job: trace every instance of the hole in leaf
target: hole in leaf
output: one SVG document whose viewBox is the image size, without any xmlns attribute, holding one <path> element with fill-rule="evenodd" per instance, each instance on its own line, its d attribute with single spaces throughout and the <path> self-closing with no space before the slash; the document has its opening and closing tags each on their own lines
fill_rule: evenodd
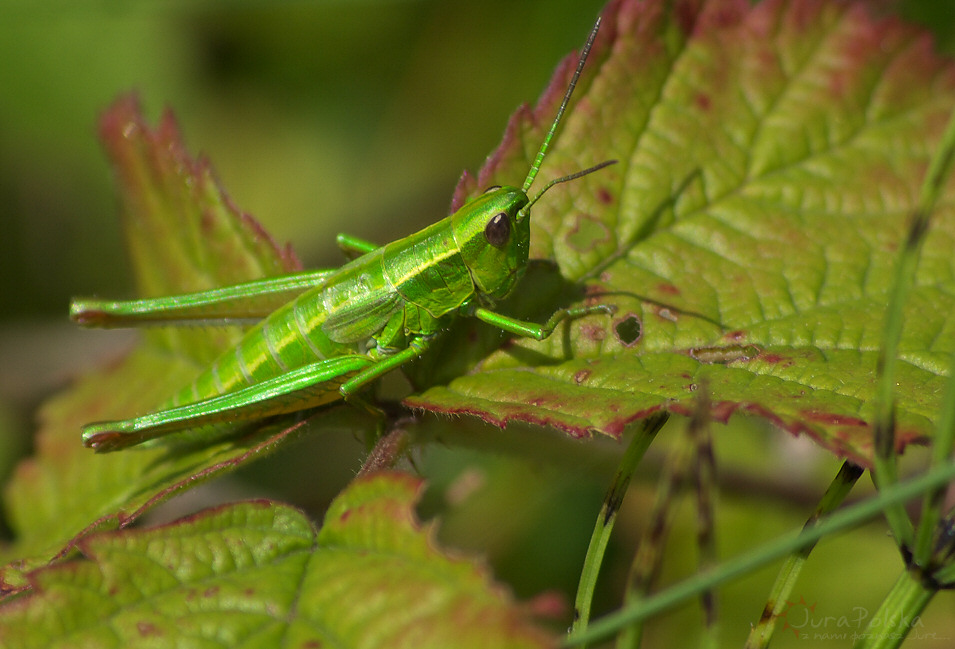
<svg viewBox="0 0 955 649">
<path fill-rule="evenodd" d="M 642 325 L 638 316 L 630 312 L 628 315 L 614 325 L 614 330 L 617 338 L 623 345 L 628 347 L 632 346 L 641 338 L 642 332 Z"/>
</svg>

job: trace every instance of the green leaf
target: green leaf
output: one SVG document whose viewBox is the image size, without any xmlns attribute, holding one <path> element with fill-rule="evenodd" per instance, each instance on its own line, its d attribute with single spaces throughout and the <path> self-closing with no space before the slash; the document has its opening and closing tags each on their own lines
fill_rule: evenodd
<svg viewBox="0 0 955 649">
<path fill-rule="evenodd" d="M 623 0 L 609 5 L 600 34 L 557 141 L 542 169 L 539 183 L 611 158 L 620 164 L 554 188 L 533 208 L 532 256 L 555 263 L 534 266 L 500 312 L 543 322 L 561 303 L 612 303 L 619 309 L 612 319 L 597 314 L 572 323 L 542 343 L 508 339 L 496 330 L 468 321 L 443 338 L 412 372 L 415 384 L 427 389 L 405 403 L 439 412 L 474 414 L 497 425 L 516 420 L 556 426 L 574 435 L 619 434 L 627 423 L 662 410 L 689 412 L 695 390 L 706 384 L 718 420 L 740 411 L 765 418 L 795 433 L 807 433 L 834 452 L 866 463 L 871 455 L 869 416 L 885 300 L 898 247 L 928 159 L 955 100 L 955 68 L 933 54 L 926 35 L 892 20 L 875 21 L 860 4 L 768 1 L 755 6 L 730 0 L 671 4 Z M 123 362 L 87 377 L 42 409 L 36 456 L 21 465 L 3 495 L 18 542 L 4 554 L 21 560 L 0 575 L 7 590 L 24 586 L 23 572 L 70 549 L 72 541 L 95 530 L 128 524 L 163 499 L 269 451 L 296 431 L 275 427 L 175 453 L 160 448 L 97 457 L 79 444 L 80 425 L 154 409 L 238 337 L 237 331 L 151 329 L 138 349 Z M 101 129 L 121 187 L 125 231 L 142 295 L 194 290 L 298 269 L 294 256 L 274 245 L 258 225 L 235 207 L 213 179 L 208 163 L 188 157 L 168 115 L 155 130 L 146 125 L 132 99 L 121 100 L 106 115 Z M 952 187 L 950 183 L 938 204 L 907 315 L 897 406 L 899 445 L 926 439 L 936 413 L 947 359 L 955 345 Z M 480 186 L 521 182 L 552 118 L 575 64 L 569 56 L 535 110 L 520 109 L 478 179 L 466 178 L 454 196 L 457 202 Z M 333 426 L 333 418 L 322 412 L 321 427 Z"/>
<path fill-rule="evenodd" d="M 36 456 L 20 464 L 3 494 L 18 545 L 5 549 L 7 556 L 21 559 L 2 571 L 4 589 L 23 587 L 22 571 L 43 563 L 60 553 L 72 538 L 99 529 L 128 524 L 146 510 L 181 490 L 231 469 L 275 445 L 273 436 L 286 436 L 289 431 L 264 430 L 217 444 L 172 455 L 162 448 L 99 457 L 81 444 L 80 427 L 85 423 L 149 412 L 194 378 L 200 368 L 238 340 L 239 329 L 152 329 L 145 334 L 143 343 L 120 363 L 80 379 L 71 389 L 46 403 L 40 411 Z M 256 222 L 238 210 L 218 185 L 206 160 L 193 160 L 185 151 L 172 116 L 167 113 L 155 130 L 147 125 L 133 96 L 119 99 L 101 118 L 101 135 L 116 174 L 122 200 L 123 226 L 141 296 L 178 293 L 298 270 L 299 264 L 290 250 L 280 250 Z"/>
<path fill-rule="evenodd" d="M 207 511 L 155 529 L 104 533 L 84 539 L 79 545 L 84 557 L 30 574 L 35 593 L 0 610 L 0 645 L 20 648 L 39 647 L 221 646 L 238 647 L 546 647 L 554 644 L 500 588 L 491 584 L 483 569 L 466 560 L 450 558 L 434 546 L 430 527 L 420 528 L 413 509 L 423 483 L 405 474 L 381 474 L 355 481 L 331 506 L 320 532 L 297 510 L 265 501 L 241 503 Z"/>
<path fill-rule="evenodd" d="M 515 339 L 499 349 L 500 337 L 474 328 L 456 334 L 484 346 L 462 355 L 450 344 L 422 365 L 417 382 L 431 388 L 407 400 L 408 405 L 444 413 L 469 413 L 499 425 L 516 420 L 557 426 L 573 435 L 619 434 L 627 423 L 661 410 L 687 414 L 700 385 L 711 391 L 714 417 L 723 421 L 736 412 L 762 417 L 795 434 L 807 434 L 833 452 L 868 465 L 872 454 L 870 419 L 884 313 L 897 255 L 928 162 L 955 103 L 955 65 L 933 53 L 929 36 L 894 19 L 874 18 L 864 3 L 710 1 L 654 4 L 625 0 L 611 3 L 560 135 L 541 171 L 541 182 L 611 158 L 619 164 L 551 190 L 532 210 L 532 256 L 555 261 L 560 277 L 527 277 L 503 312 L 542 316 L 563 301 L 616 304 L 614 319 L 596 315 L 579 320 L 542 343 Z M 926 441 L 937 413 L 948 361 L 955 346 L 954 184 L 948 181 L 936 209 L 906 313 L 896 396 L 898 446 Z M 477 180 L 465 178 L 456 195 L 458 200 L 486 185 L 518 183 L 532 160 L 573 68 L 568 56 L 535 110 L 520 110 Z M 575 284 L 577 293 L 560 292 L 561 281 Z"/>
</svg>

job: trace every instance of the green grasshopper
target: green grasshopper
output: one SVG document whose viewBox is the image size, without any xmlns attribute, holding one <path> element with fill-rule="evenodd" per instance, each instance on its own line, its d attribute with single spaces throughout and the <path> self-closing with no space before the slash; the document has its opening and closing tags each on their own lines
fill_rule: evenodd
<svg viewBox="0 0 955 649">
<path fill-rule="evenodd" d="M 378 411 L 358 395 L 361 389 L 384 374 L 425 353 L 434 340 L 459 315 L 475 317 L 514 335 L 543 340 L 563 321 L 597 312 L 614 313 L 609 305 L 560 309 L 543 325 L 518 320 L 491 310 L 495 302 L 509 294 L 526 268 L 529 254 L 530 208 L 554 185 L 581 177 L 615 162 L 609 161 L 550 182 L 530 200 L 527 193 L 545 157 L 581 73 L 601 22 L 596 20 L 556 116 L 521 187 L 492 187 L 446 218 L 414 234 L 381 247 L 341 234 L 337 242 L 346 254 L 361 255 L 338 269 L 309 271 L 188 294 L 128 301 L 80 299 L 71 302 L 71 320 L 85 326 L 111 327 L 192 321 L 225 322 L 251 318 L 260 320 L 233 349 L 227 351 L 160 410 L 131 419 L 91 423 L 83 427 L 83 443 L 99 452 L 114 451 L 191 428 L 248 421 L 309 409 L 343 399 Z"/>
</svg>

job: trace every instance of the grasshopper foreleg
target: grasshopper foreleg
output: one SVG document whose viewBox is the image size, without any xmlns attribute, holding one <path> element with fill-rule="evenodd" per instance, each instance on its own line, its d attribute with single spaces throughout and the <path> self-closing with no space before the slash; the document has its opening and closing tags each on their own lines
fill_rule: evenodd
<svg viewBox="0 0 955 649">
<path fill-rule="evenodd" d="M 388 372 L 421 355 L 428 349 L 433 337 L 419 337 L 412 339 L 408 347 L 391 355 L 381 357 L 378 361 L 362 370 L 340 386 L 339 391 L 345 401 L 352 405 L 359 406 L 376 418 L 379 423 L 375 440 L 381 438 L 387 420 L 387 416 L 382 409 L 376 406 L 363 397 L 360 392 L 365 386 L 379 378 Z"/>
<path fill-rule="evenodd" d="M 339 390 L 343 398 L 347 400 L 352 399 L 359 390 L 369 383 L 379 378 L 388 372 L 425 353 L 430 346 L 433 337 L 420 336 L 411 340 L 408 347 L 388 356 L 384 356 L 342 384 Z"/>
<path fill-rule="evenodd" d="M 376 250 L 379 246 L 371 242 L 346 234 L 342 233 L 337 235 L 336 242 L 340 250 L 349 258 L 360 256 Z"/>
<path fill-rule="evenodd" d="M 474 316 L 487 323 L 518 336 L 543 340 L 550 336 L 558 324 L 566 320 L 579 318 L 591 314 L 601 312 L 611 316 L 615 311 L 615 307 L 611 305 L 597 305 L 585 307 L 565 308 L 557 310 L 543 325 L 520 320 L 494 312 L 482 307 L 475 310 Z"/>
</svg>

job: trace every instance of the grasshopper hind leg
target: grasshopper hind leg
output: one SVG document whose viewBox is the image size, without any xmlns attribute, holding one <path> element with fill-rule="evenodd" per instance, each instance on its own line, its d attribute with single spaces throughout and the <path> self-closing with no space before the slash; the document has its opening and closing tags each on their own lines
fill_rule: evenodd
<svg viewBox="0 0 955 649">
<path fill-rule="evenodd" d="M 365 356 L 354 355 L 335 358 L 311 364 L 266 381 L 232 392 L 195 402 L 161 410 L 138 417 L 124 420 L 89 423 L 83 430 L 83 443 L 99 452 L 110 452 L 190 429 L 225 423 L 224 431 L 232 430 L 228 424 L 242 423 L 277 415 L 303 410 L 332 402 L 341 398 L 340 387 L 351 377 L 374 366 L 376 361 Z M 212 426 L 218 435 L 223 434 L 223 428 Z"/>
</svg>

